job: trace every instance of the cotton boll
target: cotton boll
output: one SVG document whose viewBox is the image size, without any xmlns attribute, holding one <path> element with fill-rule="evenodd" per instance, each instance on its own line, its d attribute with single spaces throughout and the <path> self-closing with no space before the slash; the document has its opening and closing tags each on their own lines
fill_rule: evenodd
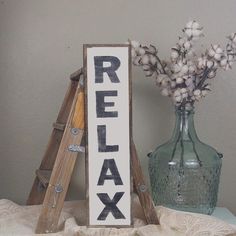
<svg viewBox="0 0 236 236">
<path fill-rule="evenodd" d="M 158 76 L 157 74 L 156 81 L 159 85 L 160 83 L 161 85 L 161 83 L 166 77 L 166 75 L 160 74 Z"/>
<path fill-rule="evenodd" d="M 158 75 L 156 79 L 156 81 L 159 85 L 163 79 L 164 78 L 160 75 Z"/>
<path fill-rule="evenodd" d="M 145 54 L 145 52 L 144 48 L 140 47 L 139 47 L 137 51 L 140 56 L 141 54 L 141 56 Z"/>
<path fill-rule="evenodd" d="M 207 67 L 209 68 L 213 67 L 214 63 L 213 61 L 208 60 L 207 63 Z"/>
<path fill-rule="evenodd" d="M 175 60 L 176 59 L 179 57 L 179 53 L 175 50 L 172 49 L 171 54 L 171 58 Z"/>
<path fill-rule="evenodd" d="M 196 96 L 200 96 L 201 92 L 202 91 L 198 89 L 194 91 L 194 95 Z"/>
<path fill-rule="evenodd" d="M 165 76 L 161 82 L 161 86 L 163 87 L 166 87 L 168 85 L 169 79 L 166 77 Z"/>
<path fill-rule="evenodd" d="M 198 22 L 194 21 L 192 24 L 192 28 L 196 29 L 200 28 L 200 26 Z"/>
<path fill-rule="evenodd" d="M 233 55 L 228 55 L 228 61 L 233 61 L 234 58 Z"/>
<path fill-rule="evenodd" d="M 149 65 L 143 65 L 142 67 L 144 71 L 150 70 L 151 68 L 151 66 Z"/>
<path fill-rule="evenodd" d="M 188 71 L 188 67 L 189 66 L 185 65 L 181 68 L 181 73 L 184 74 L 186 74 Z"/>
<path fill-rule="evenodd" d="M 151 75 L 155 78 L 157 78 L 158 74 L 157 71 L 153 71 L 153 75 Z"/>
<path fill-rule="evenodd" d="M 144 71 L 149 70 L 150 70 L 151 66 L 150 68 L 150 65 L 143 65 L 142 67 Z"/>
<path fill-rule="evenodd" d="M 157 62 L 157 58 L 155 56 L 151 55 L 150 54 L 149 59 L 152 65 L 155 65 Z"/>
<path fill-rule="evenodd" d="M 131 41 L 131 43 L 132 47 L 137 48 L 141 45 L 140 44 L 138 41 Z"/>
<path fill-rule="evenodd" d="M 182 77 L 178 77 L 177 79 L 176 77 L 176 83 L 178 84 L 182 84 L 183 82 L 183 78 Z"/>
<path fill-rule="evenodd" d="M 201 92 L 202 91 L 198 89 L 193 92 L 194 96 L 194 97 L 196 100 L 200 100 L 202 96 Z"/>
<path fill-rule="evenodd" d="M 180 72 L 181 68 L 179 64 L 174 64 L 173 69 L 174 72 L 176 73 Z"/>
<path fill-rule="evenodd" d="M 189 37 L 193 36 L 192 35 L 192 30 L 191 29 L 187 29 L 183 32 Z"/>
<path fill-rule="evenodd" d="M 227 60 L 228 59 L 225 58 L 221 59 L 220 64 L 221 68 L 222 67 L 226 66 L 227 62 Z"/>
<path fill-rule="evenodd" d="M 141 59 L 142 64 L 149 64 L 149 56 L 146 54 L 144 54 Z"/>
<path fill-rule="evenodd" d="M 191 43 L 188 41 L 186 41 L 183 46 L 184 46 L 185 49 L 188 50 L 191 48 Z"/>
<path fill-rule="evenodd" d="M 208 50 L 208 54 L 210 57 L 214 57 L 215 53 L 215 52 L 212 48 Z"/>
<path fill-rule="evenodd" d="M 171 88 L 175 88 L 176 86 L 176 82 L 175 81 L 171 81 L 170 84 Z"/>
<path fill-rule="evenodd" d="M 202 96 L 205 97 L 208 93 L 208 91 L 206 90 L 202 90 Z"/>
<path fill-rule="evenodd" d="M 236 42 L 236 33 L 232 33 L 229 37 L 231 41 L 232 40 L 234 42 Z"/>
<path fill-rule="evenodd" d="M 182 101 L 182 97 L 180 91 L 178 90 L 176 90 L 173 95 L 173 98 L 174 102 L 181 102 Z"/>
<path fill-rule="evenodd" d="M 154 73 L 150 70 L 146 70 L 145 72 L 144 70 L 145 75 L 148 77 L 152 75 Z"/>
<path fill-rule="evenodd" d="M 217 47 L 216 52 L 218 54 L 222 54 L 223 52 L 223 50 L 219 47 Z"/>
<path fill-rule="evenodd" d="M 188 93 L 186 88 L 181 88 L 180 91 L 182 98 L 187 98 L 188 97 Z"/>
<path fill-rule="evenodd" d="M 195 29 L 192 30 L 192 34 L 194 37 L 198 37 L 200 35 L 199 30 Z"/>
<path fill-rule="evenodd" d="M 166 88 L 165 88 L 161 90 L 161 94 L 164 96 L 169 96 L 169 90 Z"/>
<path fill-rule="evenodd" d="M 191 65 L 188 67 L 189 73 L 194 73 L 196 69 L 194 65 Z"/>
<path fill-rule="evenodd" d="M 187 22 L 186 27 L 187 28 L 192 28 L 194 21 L 190 20 L 192 21 Z"/>
<path fill-rule="evenodd" d="M 135 57 L 133 60 L 133 64 L 139 66 L 140 64 L 141 57 L 139 56 Z"/>
<path fill-rule="evenodd" d="M 217 54 L 217 52 L 214 56 L 214 59 L 218 61 L 220 60 L 222 55 L 221 54 Z"/>
<path fill-rule="evenodd" d="M 216 71 L 210 71 L 208 75 L 208 78 L 211 79 L 215 77 L 216 75 Z"/>
<path fill-rule="evenodd" d="M 155 48 L 153 45 L 150 45 L 148 49 L 149 52 L 153 54 L 156 54 L 157 52 L 156 46 Z"/>
<path fill-rule="evenodd" d="M 178 44 L 181 46 L 183 46 L 186 41 L 186 39 L 184 38 L 180 38 Z"/>
</svg>

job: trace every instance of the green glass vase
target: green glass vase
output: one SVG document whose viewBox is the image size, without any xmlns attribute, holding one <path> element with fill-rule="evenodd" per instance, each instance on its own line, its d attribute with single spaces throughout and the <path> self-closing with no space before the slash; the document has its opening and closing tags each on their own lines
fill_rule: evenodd
<svg viewBox="0 0 236 236">
<path fill-rule="evenodd" d="M 194 125 L 194 107 L 181 107 L 176 109 L 176 125 L 171 139 L 166 143 L 156 148 L 155 151 L 149 154 L 149 171 L 152 194 L 155 205 L 160 205 L 179 210 L 194 212 L 205 214 L 211 214 L 216 206 L 219 182 L 222 162 L 222 154 L 218 153 L 215 149 L 207 145 L 200 141 L 196 133 Z"/>
</svg>

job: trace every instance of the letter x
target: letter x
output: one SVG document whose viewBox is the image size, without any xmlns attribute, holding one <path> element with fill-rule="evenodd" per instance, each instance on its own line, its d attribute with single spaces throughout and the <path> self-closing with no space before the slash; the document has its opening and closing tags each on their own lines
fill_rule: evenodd
<svg viewBox="0 0 236 236">
<path fill-rule="evenodd" d="M 125 217 L 122 213 L 118 208 L 116 205 L 122 197 L 124 193 L 125 192 L 117 192 L 114 196 L 112 200 L 110 198 L 107 193 L 98 193 L 97 195 L 102 202 L 105 206 L 105 207 L 98 217 L 97 220 L 105 220 L 110 212 L 111 212 L 115 219 L 125 219 Z"/>
</svg>

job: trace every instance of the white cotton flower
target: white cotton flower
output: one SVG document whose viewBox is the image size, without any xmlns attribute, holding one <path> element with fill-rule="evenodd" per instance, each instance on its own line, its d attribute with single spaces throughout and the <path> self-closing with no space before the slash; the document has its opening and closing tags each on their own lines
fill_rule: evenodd
<svg viewBox="0 0 236 236">
<path fill-rule="evenodd" d="M 148 70 L 144 71 L 144 72 L 147 77 L 152 76 L 153 72 L 154 71 Z"/>
<path fill-rule="evenodd" d="M 223 50 L 221 49 L 219 45 L 212 45 L 210 49 L 208 50 L 208 54 L 209 56 L 214 58 L 215 60 L 219 61 L 221 58 L 223 54 Z"/>
<path fill-rule="evenodd" d="M 145 65 L 142 65 L 143 70 L 146 71 L 151 69 L 151 66 L 149 65 L 143 64 Z"/>
<path fill-rule="evenodd" d="M 202 93 L 200 89 L 195 90 L 193 93 L 195 101 L 196 100 L 200 100 L 202 96 Z"/>
<path fill-rule="evenodd" d="M 210 60 L 208 60 L 206 64 L 208 68 L 212 68 L 214 66 L 214 62 Z"/>
<path fill-rule="evenodd" d="M 156 80 L 157 84 L 159 84 L 159 86 L 162 82 L 167 76 L 162 74 L 158 74 L 160 75 L 157 75 Z"/>
<path fill-rule="evenodd" d="M 208 90 L 202 90 L 202 96 L 204 97 L 208 94 Z"/>
<path fill-rule="evenodd" d="M 199 23 L 195 21 L 191 21 L 187 23 L 185 29 L 184 27 L 183 31 L 190 39 L 191 37 L 195 39 L 202 35 L 202 27 L 200 27 Z"/>
<path fill-rule="evenodd" d="M 141 56 L 145 54 L 145 49 L 141 47 L 138 47 L 137 50 L 138 55 L 142 55 Z"/>
<path fill-rule="evenodd" d="M 137 66 L 141 65 L 140 64 L 141 57 L 140 56 L 136 56 L 133 60 L 133 64 Z"/>
<path fill-rule="evenodd" d="M 207 58 L 204 56 L 203 56 L 199 58 L 198 57 L 197 64 L 198 69 L 204 69 L 206 67 L 207 63 Z"/>
<path fill-rule="evenodd" d="M 144 64 L 149 64 L 149 56 L 146 54 L 144 54 L 141 58 L 141 59 L 142 64 L 146 65 Z"/>
<path fill-rule="evenodd" d="M 192 28 L 196 29 L 200 28 L 200 25 L 197 21 L 193 21 L 192 26 Z"/>
<path fill-rule="evenodd" d="M 182 101 L 182 97 L 181 93 L 179 89 L 175 90 L 175 91 L 173 95 L 173 98 L 174 102 L 178 102 L 177 103 Z"/>
<path fill-rule="evenodd" d="M 182 71 L 181 70 L 184 64 L 183 65 L 183 61 L 179 60 L 179 61 L 175 63 L 172 65 L 172 69 L 174 73 L 178 73 Z"/>
<path fill-rule="evenodd" d="M 176 86 L 176 82 L 175 81 L 171 81 L 170 83 L 170 87 L 173 88 L 177 87 Z"/>
<path fill-rule="evenodd" d="M 189 71 L 189 73 L 194 73 L 196 71 L 196 67 L 193 65 L 189 65 L 188 69 Z"/>
<path fill-rule="evenodd" d="M 169 81 L 168 77 L 164 77 L 160 84 L 162 88 L 163 87 L 167 87 L 169 82 Z"/>
<path fill-rule="evenodd" d="M 236 49 L 236 33 L 233 33 L 228 37 L 231 42 L 231 44 L 228 44 L 228 47 L 231 47 L 231 50 Z"/>
<path fill-rule="evenodd" d="M 185 80 L 185 84 L 190 92 L 192 92 L 195 88 L 195 86 L 193 82 L 192 78 L 187 78 L 189 79 Z"/>
<path fill-rule="evenodd" d="M 177 79 L 176 77 L 176 83 L 178 84 L 182 84 L 184 80 L 183 79 L 182 77 L 178 77 Z"/>
<path fill-rule="evenodd" d="M 188 66 L 187 65 L 183 65 L 182 69 L 181 67 L 181 72 L 182 74 L 186 74 L 188 71 Z"/>
<path fill-rule="evenodd" d="M 197 96 L 199 96 L 201 94 L 201 90 L 198 89 L 194 91 L 194 95 Z"/>
<path fill-rule="evenodd" d="M 182 98 L 187 98 L 188 96 L 188 92 L 186 88 L 181 88 L 180 91 Z"/>
<path fill-rule="evenodd" d="M 190 21 L 186 23 L 186 27 L 184 28 L 192 28 L 194 21 Z"/>
<path fill-rule="evenodd" d="M 134 40 L 130 42 L 132 47 L 134 48 L 138 48 L 141 44 L 137 41 L 134 41 Z"/>
<path fill-rule="evenodd" d="M 220 66 L 223 67 L 227 65 L 227 58 L 222 58 L 220 62 Z"/>
<path fill-rule="evenodd" d="M 231 69 L 234 59 L 234 56 L 229 54 L 227 54 L 220 62 L 220 66 L 225 70 Z"/>
<path fill-rule="evenodd" d="M 191 48 L 191 44 L 190 41 L 186 41 L 183 46 L 184 46 L 185 49 L 188 50 Z"/>
<path fill-rule="evenodd" d="M 156 54 L 157 52 L 157 50 L 155 46 L 151 45 L 149 46 L 147 51 L 151 53 L 152 54 Z"/>
<path fill-rule="evenodd" d="M 156 56 L 152 55 L 150 55 L 149 58 L 151 64 L 154 65 L 157 63 L 157 60 Z"/>
<path fill-rule="evenodd" d="M 164 88 L 161 90 L 161 94 L 164 96 L 169 96 L 170 95 L 170 91 L 166 88 Z"/>
<path fill-rule="evenodd" d="M 176 60 L 179 56 L 179 54 L 177 50 L 173 49 L 171 51 L 171 58 L 172 60 Z"/>
<path fill-rule="evenodd" d="M 210 79 L 214 78 L 216 75 L 216 71 L 212 70 L 213 71 L 210 71 L 207 77 Z"/>
</svg>

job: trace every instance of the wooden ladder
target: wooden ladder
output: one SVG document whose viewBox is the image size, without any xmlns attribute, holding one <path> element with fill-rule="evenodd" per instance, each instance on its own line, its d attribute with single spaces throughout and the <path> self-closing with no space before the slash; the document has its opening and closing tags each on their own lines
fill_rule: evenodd
<svg viewBox="0 0 236 236">
<path fill-rule="evenodd" d="M 84 148 L 81 144 L 84 132 L 84 90 L 80 79 L 83 74 L 83 69 L 81 68 L 70 76 L 70 84 L 56 121 L 53 125 L 52 133 L 47 147 L 40 166 L 38 170 L 36 170 L 36 176 L 30 193 L 27 201 L 27 205 L 43 204 L 36 228 L 36 233 L 47 233 L 56 232 L 59 219 L 66 195 L 76 160 L 79 152 L 83 152 Z M 146 220 L 148 224 L 159 224 L 153 203 L 145 183 L 140 163 L 137 154 L 133 140 L 131 146 L 131 169 L 133 177 L 133 181 L 135 190 L 138 195 Z"/>
</svg>

